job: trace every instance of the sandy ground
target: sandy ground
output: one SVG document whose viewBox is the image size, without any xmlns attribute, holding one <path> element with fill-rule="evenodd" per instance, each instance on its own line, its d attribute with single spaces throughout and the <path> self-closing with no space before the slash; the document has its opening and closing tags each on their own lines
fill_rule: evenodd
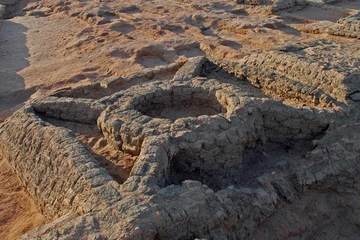
<svg viewBox="0 0 360 240">
<path fill-rule="evenodd" d="M 73 54 L 69 51 L 65 54 L 66 46 L 68 43 L 77 32 L 87 27 L 86 23 L 81 24 L 81 22 L 63 17 L 47 18 L 38 18 L 31 16 L 24 16 L 6 20 L 0 23 L 0 80 L 1 84 L 0 91 L 0 120 L 3 119 L 30 97 L 37 89 L 41 87 L 45 88 L 55 82 L 66 84 L 72 79 L 87 62 L 80 57 L 77 53 Z M 73 81 L 80 80 L 75 78 Z"/>
<path fill-rule="evenodd" d="M 44 223 L 44 217 L 40 213 L 35 203 L 29 197 L 27 193 L 20 183 L 18 178 L 11 171 L 6 161 L 0 159 L 0 239 L 5 240 L 11 240 L 18 239 L 22 234 L 31 229 Z"/>
<path fill-rule="evenodd" d="M 149 1 L 139 0 L 118 1 L 38 0 L 29 5 L 25 15 L 6 20 L 0 22 L 0 122 L 19 107 L 37 91 L 36 96 L 43 96 L 51 91 L 120 76 L 125 77 L 140 70 L 149 69 L 176 62 L 183 58 L 201 55 L 199 44 L 207 45 L 225 58 L 235 58 L 249 52 L 275 48 L 286 43 L 311 40 L 324 37 L 355 44 L 358 40 L 305 33 L 298 30 L 302 25 L 322 20 L 335 21 L 360 7 L 360 1 L 344 1 L 329 8 L 321 9 L 314 7 L 276 14 L 270 14 L 260 7 L 245 7 L 231 0 L 210 0 L 178 1 L 156 0 Z M 21 186 L 17 178 L 3 160 L 0 164 L 0 239 L 16 239 L 21 233 L 44 222 L 43 218 L 32 201 Z"/>
</svg>

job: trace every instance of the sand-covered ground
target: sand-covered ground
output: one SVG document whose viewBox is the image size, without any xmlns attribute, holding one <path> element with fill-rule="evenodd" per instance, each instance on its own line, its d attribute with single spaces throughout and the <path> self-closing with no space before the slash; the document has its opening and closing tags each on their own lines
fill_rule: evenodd
<svg viewBox="0 0 360 240">
<path fill-rule="evenodd" d="M 45 221 L 44 217 L 39 213 L 39 209 L 34 202 L 29 196 L 17 177 L 13 173 L 5 160 L 0 160 L 0 172 L 1 170 L 0 179 L 0 239 L 9 240 L 17 239 L 20 236 L 31 229 L 44 223 Z"/>
</svg>

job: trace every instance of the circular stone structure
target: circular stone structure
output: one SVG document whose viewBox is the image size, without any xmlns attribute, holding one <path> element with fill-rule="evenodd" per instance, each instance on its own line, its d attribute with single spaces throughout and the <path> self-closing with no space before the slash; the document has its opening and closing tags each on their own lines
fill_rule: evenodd
<svg viewBox="0 0 360 240">
<path fill-rule="evenodd" d="M 302 212 L 298 206 L 312 207 L 313 199 L 319 199 L 334 208 L 342 207 L 339 199 L 334 202 L 324 192 L 338 191 L 347 192 L 346 186 L 353 190 L 352 183 L 358 171 L 355 164 L 360 155 L 360 149 L 355 143 L 360 141 L 359 125 L 345 118 L 343 112 L 305 107 L 293 107 L 271 99 L 245 81 L 203 77 L 198 77 L 192 70 L 191 77 L 182 76 L 172 81 L 152 81 L 120 90 L 100 99 L 89 99 L 52 96 L 26 105 L 3 123 L 0 132 L 0 151 L 7 158 L 45 214 L 51 218 L 63 217 L 24 236 L 24 239 L 57 239 L 59 235 L 66 239 L 144 239 L 246 239 L 254 233 L 254 226 L 262 226 L 265 220 L 274 216 L 287 218 L 281 212 L 290 212 L 302 219 Z M 312 211 L 320 216 L 316 221 L 324 221 L 319 207 Z M 330 219 L 338 219 L 334 212 Z"/>
<path fill-rule="evenodd" d="M 151 190 L 171 184 L 181 184 L 182 181 L 190 179 L 200 181 L 215 190 L 219 190 L 232 185 L 245 186 L 256 186 L 258 177 L 274 172 L 288 170 L 291 164 L 301 160 L 301 154 L 311 149 L 311 142 L 328 127 L 329 118 L 326 112 L 306 109 L 297 110 L 261 96 L 243 96 L 241 88 L 214 80 L 203 78 L 196 78 L 191 81 L 166 83 L 154 82 L 131 88 L 119 94 L 117 98 L 110 98 L 114 103 L 103 112 L 98 120 L 98 125 L 108 140 L 118 149 L 139 156 L 131 175 L 138 176 L 137 170 L 144 174 L 144 168 L 149 171 L 149 185 L 145 185 Z M 178 115 L 172 114 L 172 110 L 180 110 Z M 158 145 L 166 149 L 159 152 Z M 152 167 L 148 166 L 151 161 Z"/>
<path fill-rule="evenodd" d="M 155 118 L 163 118 L 175 121 L 176 119 L 190 117 L 197 117 L 203 115 L 215 115 L 224 112 L 223 107 L 218 101 L 214 95 L 202 89 L 191 88 L 186 86 L 178 86 L 167 90 L 161 89 L 157 89 L 153 92 L 147 94 L 133 100 L 140 103 L 136 106 L 136 110 L 145 115 Z M 146 102 L 142 101 L 144 98 Z"/>
</svg>

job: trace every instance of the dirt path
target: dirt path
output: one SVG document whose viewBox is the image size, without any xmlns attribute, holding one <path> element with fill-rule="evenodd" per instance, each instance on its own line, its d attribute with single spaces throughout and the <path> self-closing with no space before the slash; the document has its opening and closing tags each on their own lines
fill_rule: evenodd
<svg viewBox="0 0 360 240">
<path fill-rule="evenodd" d="M 21 23 L 13 20 L 0 21 L 0 122 L 14 110 L 30 97 L 33 92 L 33 89 L 26 89 L 25 79 L 19 72 L 29 66 L 29 50 L 27 46 L 27 41 L 28 27 Z M 18 178 L 11 170 L 7 162 L 0 157 L 0 239 L 9 240 L 17 239 L 25 232 L 35 227 L 44 223 L 44 219 L 36 205 L 22 186 Z"/>
<path fill-rule="evenodd" d="M 87 63 L 87 59 L 81 57 L 77 51 L 72 52 L 68 50 L 68 46 L 74 43 L 78 40 L 77 33 L 87 27 L 88 24 L 58 16 L 48 17 L 21 16 L 6 20 L 0 21 L 0 123 L 15 110 L 23 105 L 38 88 L 42 86 L 50 86 L 59 82 L 65 84 L 74 76 L 76 76 Z M 31 198 L 24 189 L 16 176 L 6 162 L 0 158 L 0 240 L 10 240 L 17 239 L 25 232 L 35 227 L 44 223 L 44 218 L 39 211 Z"/>
<path fill-rule="evenodd" d="M 25 90 L 25 85 L 24 78 L 18 72 L 29 66 L 28 58 L 29 52 L 26 46 L 26 36 L 27 28 L 23 25 L 9 20 L 0 22 L 0 119 L 10 113 L 11 109 L 15 108 L 29 97 Z M 37 208 L 35 204 L 24 189 L 16 176 L 11 170 L 6 161 L 0 158 L 0 239 L 8 240 L 18 239 L 23 233 L 36 226 L 44 223 L 44 219 Z"/>
<path fill-rule="evenodd" d="M 0 81 L 1 85 L 0 90 L 0 97 L 4 96 L 16 91 L 24 89 L 25 86 L 23 77 L 16 72 L 20 71 L 29 65 L 27 59 L 29 55 L 28 50 L 26 46 L 26 35 L 27 28 L 21 24 L 16 23 L 12 21 L 5 21 L 0 24 Z"/>
<path fill-rule="evenodd" d="M 0 121 L 6 117 L 24 102 L 41 86 L 50 86 L 53 84 L 64 82 L 65 85 L 69 80 L 80 73 L 83 66 L 87 64 L 87 59 L 81 57 L 81 52 L 68 50 L 69 45 L 78 40 L 77 34 L 87 27 L 87 24 L 60 16 L 42 17 L 26 16 L 22 16 L 2 21 L 0 24 Z"/>
<path fill-rule="evenodd" d="M 26 93 L 24 79 L 18 72 L 29 66 L 28 60 L 29 54 L 28 49 L 26 46 L 26 36 L 27 28 L 23 25 L 9 20 L 7 20 L 0 23 L 0 120 L 6 116 L 10 111 L 12 109 L 29 97 Z M 15 93 L 16 97 L 12 97 Z"/>
</svg>

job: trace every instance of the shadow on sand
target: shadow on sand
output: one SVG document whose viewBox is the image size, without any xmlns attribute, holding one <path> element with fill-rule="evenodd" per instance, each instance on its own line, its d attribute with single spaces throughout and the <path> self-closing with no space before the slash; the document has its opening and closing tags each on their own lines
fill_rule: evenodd
<svg viewBox="0 0 360 240">
<path fill-rule="evenodd" d="M 26 34 L 27 28 L 22 25 L 9 20 L 4 21 L 0 22 L 0 120 L 17 106 L 27 100 L 31 95 L 33 91 L 31 90 L 25 90 L 25 85 L 23 77 L 18 74 L 18 72 L 30 65 L 28 61 L 29 53 L 28 49 L 26 46 Z"/>
</svg>

